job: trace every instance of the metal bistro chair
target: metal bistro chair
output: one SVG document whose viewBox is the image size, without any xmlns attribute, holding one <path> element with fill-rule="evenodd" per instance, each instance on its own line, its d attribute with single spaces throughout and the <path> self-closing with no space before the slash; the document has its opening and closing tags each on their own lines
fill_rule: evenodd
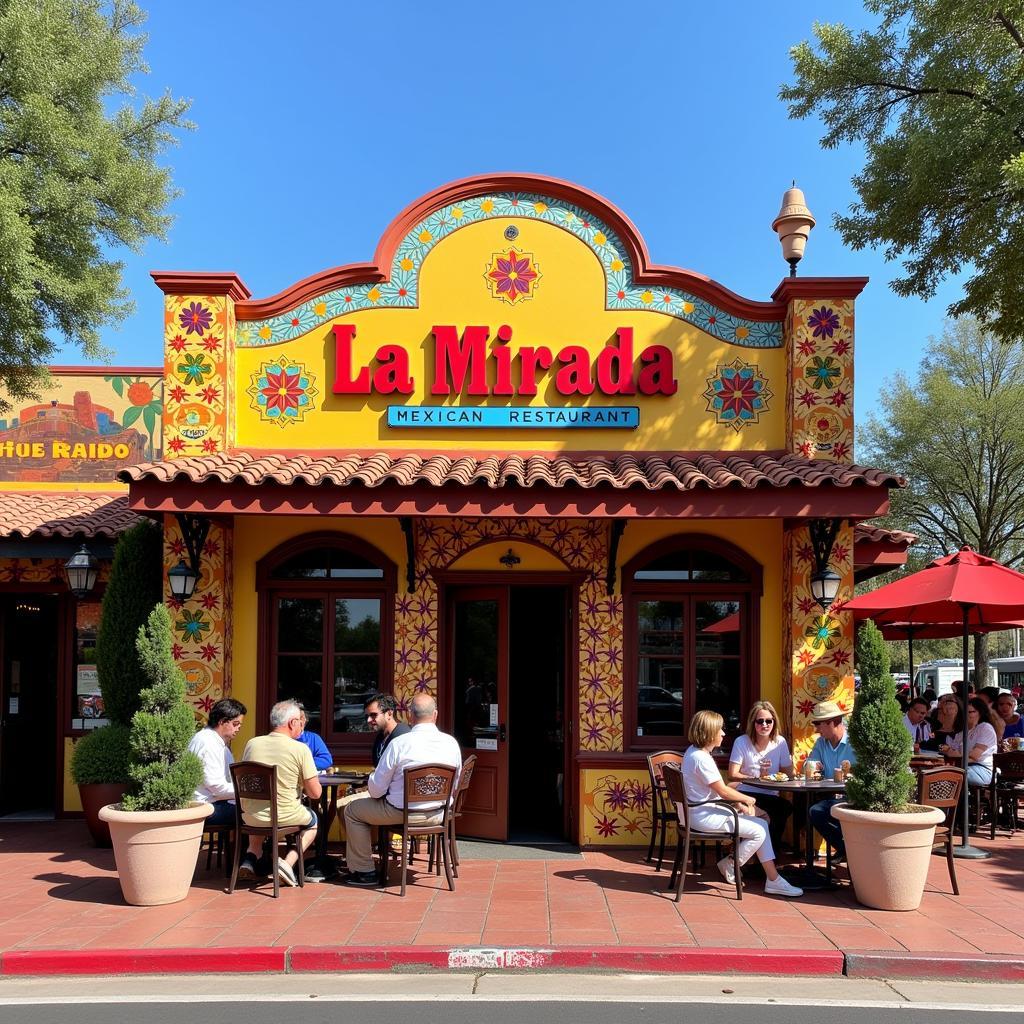
<svg viewBox="0 0 1024 1024">
<path fill-rule="evenodd" d="M 955 861 L 953 853 L 953 826 L 959 805 L 964 781 L 963 768 L 947 767 L 922 769 L 918 775 L 918 791 L 917 800 L 919 804 L 944 809 L 946 813 L 945 823 L 936 828 L 933 846 L 944 845 L 950 879 L 954 895 L 960 895 L 955 870 Z"/>
<path fill-rule="evenodd" d="M 1019 802 L 1024 799 L 1024 750 L 995 753 L 993 758 L 994 776 L 998 773 L 996 785 L 996 811 L 993 815 L 993 821 L 999 810 L 1005 808 L 1008 815 L 1008 828 L 1011 834 L 1015 834 L 1017 827 Z"/>
<path fill-rule="evenodd" d="M 403 819 L 402 824 L 385 824 L 379 826 L 379 872 L 381 884 L 386 884 L 389 864 L 388 854 L 391 834 L 398 834 L 402 837 L 401 884 L 401 896 L 406 894 L 409 839 L 420 837 L 434 837 L 435 846 L 441 851 L 437 859 L 437 872 L 439 876 L 442 860 L 449 889 L 455 890 L 449 845 L 447 841 L 450 825 L 451 803 L 456 777 L 456 768 L 440 764 L 429 764 L 406 770 L 404 774 L 404 796 Z M 433 814 L 435 810 L 417 811 L 419 805 L 440 803 L 441 819 L 433 824 L 417 819 L 416 815 Z"/>
<path fill-rule="evenodd" d="M 677 818 L 675 809 L 668 800 L 662 775 L 664 765 L 672 765 L 681 770 L 682 757 L 677 751 L 665 750 L 647 756 L 647 760 L 651 785 L 652 826 L 650 843 L 645 863 L 652 862 L 655 843 L 658 838 L 659 848 L 656 871 L 661 871 L 669 823 L 675 823 Z"/>
<path fill-rule="evenodd" d="M 732 852 L 737 899 L 742 900 L 742 876 L 739 860 L 739 814 L 729 801 L 720 799 L 691 803 L 687 801 L 680 768 L 665 763 L 662 771 L 669 804 L 678 810 L 677 833 L 677 846 L 672 870 L 667 889 L 676 888 L 675 901 L 680 902 L 689 860 L 691 842 L 702 844 L 714 843 L 718 844 L 725 840 L 733 840 Z M 707 804 L 719 804 L 731 814 L 733 818 L 732 829 L 714 831 L 695 830 L 691 827 L 689 813 L 691 808 Z"/>
<path fill-rule="evenodd" d="M 205 845 L 207 854 L 206 863 L 206 871 L 210 870 L 215 855 L 218 870 L 222 865 L 225 849 L 227 854 L 226 860 L 224 864 L 226 877 L 230 875 L 236 834 L 235 829 L 237 825 L 233 824 L 206 825 L 201 839 L 200 856 Z"/>
<path fill-rule="evenodd" d="M 250 761 L 241 761 L 229 765 L 235 792 L 236 816 L 236 835 L 235 852 L 228 892 L 233 894 L 244 849 L 247 849 L 245 835 L 256 835 L 271 838 L 273 892 L 274 898 L 278 898 L 280 885 L 276 864 L 280 843 L 290 840 L 299 852 L 297 867 L 299 886 L 304 886 L 305 881 L 303 857 L 297 835 L 306 827 L 302 825 L 278 825 L 276 766 Z M 270 826 L 257 826 L 246 824 L 242 816 L 242 799 L 270 802 Z"/>
</svg>

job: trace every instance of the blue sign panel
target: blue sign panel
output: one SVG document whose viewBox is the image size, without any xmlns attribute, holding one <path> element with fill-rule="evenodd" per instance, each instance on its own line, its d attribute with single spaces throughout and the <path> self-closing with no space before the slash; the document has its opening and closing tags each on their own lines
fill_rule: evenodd
<svg viewBox="0 0 1024 1024">
<path fill-rule="evenodd" d="M 636 429 L 639 424 L 639 407 L 631 406 L 612 407 L 604 406 L 571 408 L 557 407 L 502 407 L 416 406 L 389 406 L 387 410 L 387 425 L 394 428 L 557 429 Z"/>
</svg>

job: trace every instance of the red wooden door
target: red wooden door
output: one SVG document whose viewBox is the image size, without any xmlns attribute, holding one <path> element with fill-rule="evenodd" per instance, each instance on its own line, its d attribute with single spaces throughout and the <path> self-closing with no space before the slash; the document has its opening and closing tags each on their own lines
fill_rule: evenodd
<svg viewBox="0 0 1024 1024">
<path fill-rule="evenodd" d="M 508 837 L 508 612 L 508 587 L 453 588 L 449 593 L 449 681 L 453 702 L 453 731 L 462 746 L 464 758 L 473 752 L 477 755 L 476 768 L 459 828 L 462 835 L 505 841 Z"/>
</svg>

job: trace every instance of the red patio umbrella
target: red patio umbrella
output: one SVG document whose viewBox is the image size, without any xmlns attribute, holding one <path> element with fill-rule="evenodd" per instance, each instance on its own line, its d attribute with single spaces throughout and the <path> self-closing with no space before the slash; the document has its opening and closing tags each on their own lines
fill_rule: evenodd
<svg viewBox="0 0 1024 1024">
<path fill-rule="evenodd" d="M 967 665 L 970 632 L 989 632 L 997 625 L 1024 619 L 1024 575 L 965 546 L 959 551 L 935 560 L 923 569 L 847 602 L 843 609 L 853 612 L 857 619 L 872 618 L 878 625 L 903 623 L 945 625 L 949 630 L 948 635 L 955 635 L 958 623 L 963 639 L 963 664 Z M 962 797 L 963 835 L 961 846 L 954 852 L 959 856 L 981 858 L 988 854 L 970 846 L 968 834 L 968 792 L 965 784 Z M 966 775 L 968 765 L 967 716 L 965 712 L 962 739 L 962 766 Z"/>
</svg>

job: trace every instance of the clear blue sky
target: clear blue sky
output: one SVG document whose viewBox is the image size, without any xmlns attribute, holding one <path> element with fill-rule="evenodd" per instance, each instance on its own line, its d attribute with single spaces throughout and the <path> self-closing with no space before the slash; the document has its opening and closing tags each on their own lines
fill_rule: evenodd
<svg viewBox="0 0 1024 1024">
<path fill-rule="evenodd" d="M 872 280 L 858 302 L 856 365 L 858 418 L 861 422 L 894 369 L 914 370 L 927 337 L 940 331 L 946 307 L 959 293 L 952 282 L 930 303 L 897 298 L 887 286 L 898 269 L 876 252 L 844 250 L 830 219 L 854 199 L 849 177 L 860 167 L 856 150 L 821 150 L 819 123 L 790 121 L 776 92 L 790 74 L 789 47 L 809 35 L 815 17 L 867 24 L 858 4 L 734 2 L 730 4 L 567 2 L 367 4 L 141 0 L 149 10 L 147 57 L 152 73 L 139 82 L 140 93 L 189 96 L 197 128 L 166 156 L 181 191 L 168 244 L 151 243 L 141 255 L 125 253 L 126 281 L 138 306 L 133 319 L 103 337 L 116 362 L 147 365 L 160 362 L 162 296 L 148 276 L 151 269 L 236 271 L 259 298 L 327 267 L 370 259 L 380 234 L 397 211 L 424 192 L 455 178 L 491 171 L 526 171 L 566 178 L 606 196 L 637 224 L 654 261 L 694 269 L 751 298 L 765 301 L 787 270 L 770 226 L 790 179 L 797 178 L 817 219 L 800 272 L 809 275 L 868 275 Z M 62 360 L 80 362 L 77 352 L 65 350 Z"/>
</svg>

